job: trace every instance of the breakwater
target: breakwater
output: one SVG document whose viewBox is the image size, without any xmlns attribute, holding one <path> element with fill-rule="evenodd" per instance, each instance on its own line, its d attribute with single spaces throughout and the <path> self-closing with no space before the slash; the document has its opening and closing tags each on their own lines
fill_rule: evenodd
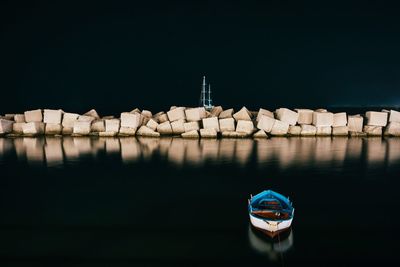
<svg viewBox="0 0 400 267">
<path fill-rule="evenodd" d="M 368 111 L 363 114 L 348 114 L 344 112 L 333 113 L 325 109 L 296 109 L 280 108 L 272 112 L 266 109 L 261 108 L 257 111 L 251 111 L 244 107 L 236 111 L 232 108 L 224 110 L 220 105 L 209 111 L 202 107 L 189 108 L 172 106 L 167 112 L 162 111 L 155 114 L 148 110 L 135 109 L 128 112 L 122 112 L 119 117 L 109 116 L 100 117 L 98 113 L 93 109 L 83 114 L 72 113 L 61 110 L 47 109 L 30 110 L 20 114 L 6 114 L 0 117 L 0 136 L 7 136 L 70 135 L 75 136 L 145 136 L 149 137 L 172 136 L 180 136 L 184 138 L 267 138 L 271 136 L 349 136 L 353 137 L 384 136 L 400 136 L 400 112 L 395 110 Z"/>
</svg>

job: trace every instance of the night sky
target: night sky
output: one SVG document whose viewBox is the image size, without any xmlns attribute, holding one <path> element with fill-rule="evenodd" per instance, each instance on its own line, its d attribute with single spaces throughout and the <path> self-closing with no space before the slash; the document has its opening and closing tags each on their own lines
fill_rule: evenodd
<svg viewBox="0 0 400 267">
<path fill-rule="evenodd" d="M 67 111 L 82 112 L 94 107 L 105 115 L 133 109 L 137 107 L 158 111 L 173 105 L 196 106 L 199 98 L 202 78 L 205 74 L 212 86 L 214 103 L 227 108 L 245 105 L 250 108 L 309 107 L 400 105 L 400 8 L 383 1 L 346 2 L 340 5 L 324 1 L 301 3 L 274 0 L 276 1 L 145 1 L 141 3 L 133 1 L 84 2 L 60 1 L 2 1 L 0 8 L 0 63 L 1 113 L 13 113 L 35 108 L 61 108 Z"/>
</svg>

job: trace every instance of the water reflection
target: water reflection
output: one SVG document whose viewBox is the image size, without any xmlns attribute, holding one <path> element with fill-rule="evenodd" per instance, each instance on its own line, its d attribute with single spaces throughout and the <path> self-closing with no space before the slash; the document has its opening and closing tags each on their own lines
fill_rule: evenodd
<svg viewBox="0 0 400 267">
<path fill-rule="evenodd" d="M 67 162 L 75 162 L 85 158 L 96 157 L 101 153 L 106 156 L 111 155 L 118 155 L 123 163 L 129 164 L 134 162 L 151 160 L 155 156 L 159 156 L 170 163 L 179 166 L 188 165 L 219 164 L 235 164 L 239 166 L 255 163 L 260 168 L 273 164 L 282 169 L 294 167 L 299 168 L 307 168 L 318 165 L 337 168 L 339 171 L 348 161 L 355 161 L 366 164 L 368 168 L 374 169 L 400 163 L 400 139 L 396 138 L 383 139 L 379 138 L 275 138 L 262 140 L 240 139 L 228 139 L 216 140 L 212 139 L 190 140 L 179 138 L 127 138 L 51 137 L 39 138 L 23 137 L 14 139 L 0 138 L 0 160 L 4 163 L 9 155 L 15 155 L 19 161 L 26 161 L 31 164 L 45 164 L 50 167 L 62 165 Z"/>
<path fill-rule="evenodd" d="M 248 231 L 248 237 L 251 248 L 258 253 L 266 256 L 272 261 L 277 261 L 287 253 L 292 248 L 293 244 L 293 230 L 289 230 L 291 232 L 283 236 L 279 239 L 272 240 L 266 236 L 264 236 L 260 233 L 256 232 L 249 224 Z"/>
</svg>

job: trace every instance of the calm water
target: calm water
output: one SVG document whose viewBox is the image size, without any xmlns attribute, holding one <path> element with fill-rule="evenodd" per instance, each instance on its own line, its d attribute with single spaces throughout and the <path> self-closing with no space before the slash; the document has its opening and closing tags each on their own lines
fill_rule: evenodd
<svg viewBox="0 0 400 267">
<path fill-rule="evenodd" d="M 400 201 L 399 193 L 400 177 L 400 139 L 363 138 L 276 138 L 254 141 L 250 139 L 198 140 L 137 138 L 30 138 L 0 139 L 1 200 L 0 239 L 0 262 L 4 264 L 29 265 L 34 263 L 55 265 L 63 262 L 85 266 L 180 265 L 248 265 L 254 263 L 291 266 L 300 263 L 351 265 L 355 263 L 388 262 L 399 261 L 399 242 L 398 225 Z M 271 241 L 250 229 L 247 214 L 247 197 L 269 188 L 291 197 L 296 210 L 292 233 L 278 242 Z"/>
</svg>

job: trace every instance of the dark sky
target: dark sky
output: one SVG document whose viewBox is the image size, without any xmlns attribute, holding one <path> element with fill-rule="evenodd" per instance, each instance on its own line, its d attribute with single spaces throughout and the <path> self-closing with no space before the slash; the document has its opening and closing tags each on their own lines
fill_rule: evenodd
<svg viewBox="0 0 400 267">
<path fill-rule="evenodd" d="M 22 111 L 33 108 L 62 108 L 67 111 L 82 112 L 95 106 L 102 113 L 116 113 L 138 107 L 157 111 L 173 105 L 197 105 L 204 73 L 212 85 L 215 104 L 237 107 L 245 105 L 250 108 L 263 107 L 272 109 L 280 106 L 297 107 L 315 107 L 353 105 L 400 105 L 400 8 L 383 1 L 346 2 L 339 4 L 335 1 L 295 2 L 276 1 L 151 1 L 101 2 L 43 1 L 37 2 L 3 1 L 0 7 L 1 33 L 0 37 L 1 113 Z"/>
</svg>

